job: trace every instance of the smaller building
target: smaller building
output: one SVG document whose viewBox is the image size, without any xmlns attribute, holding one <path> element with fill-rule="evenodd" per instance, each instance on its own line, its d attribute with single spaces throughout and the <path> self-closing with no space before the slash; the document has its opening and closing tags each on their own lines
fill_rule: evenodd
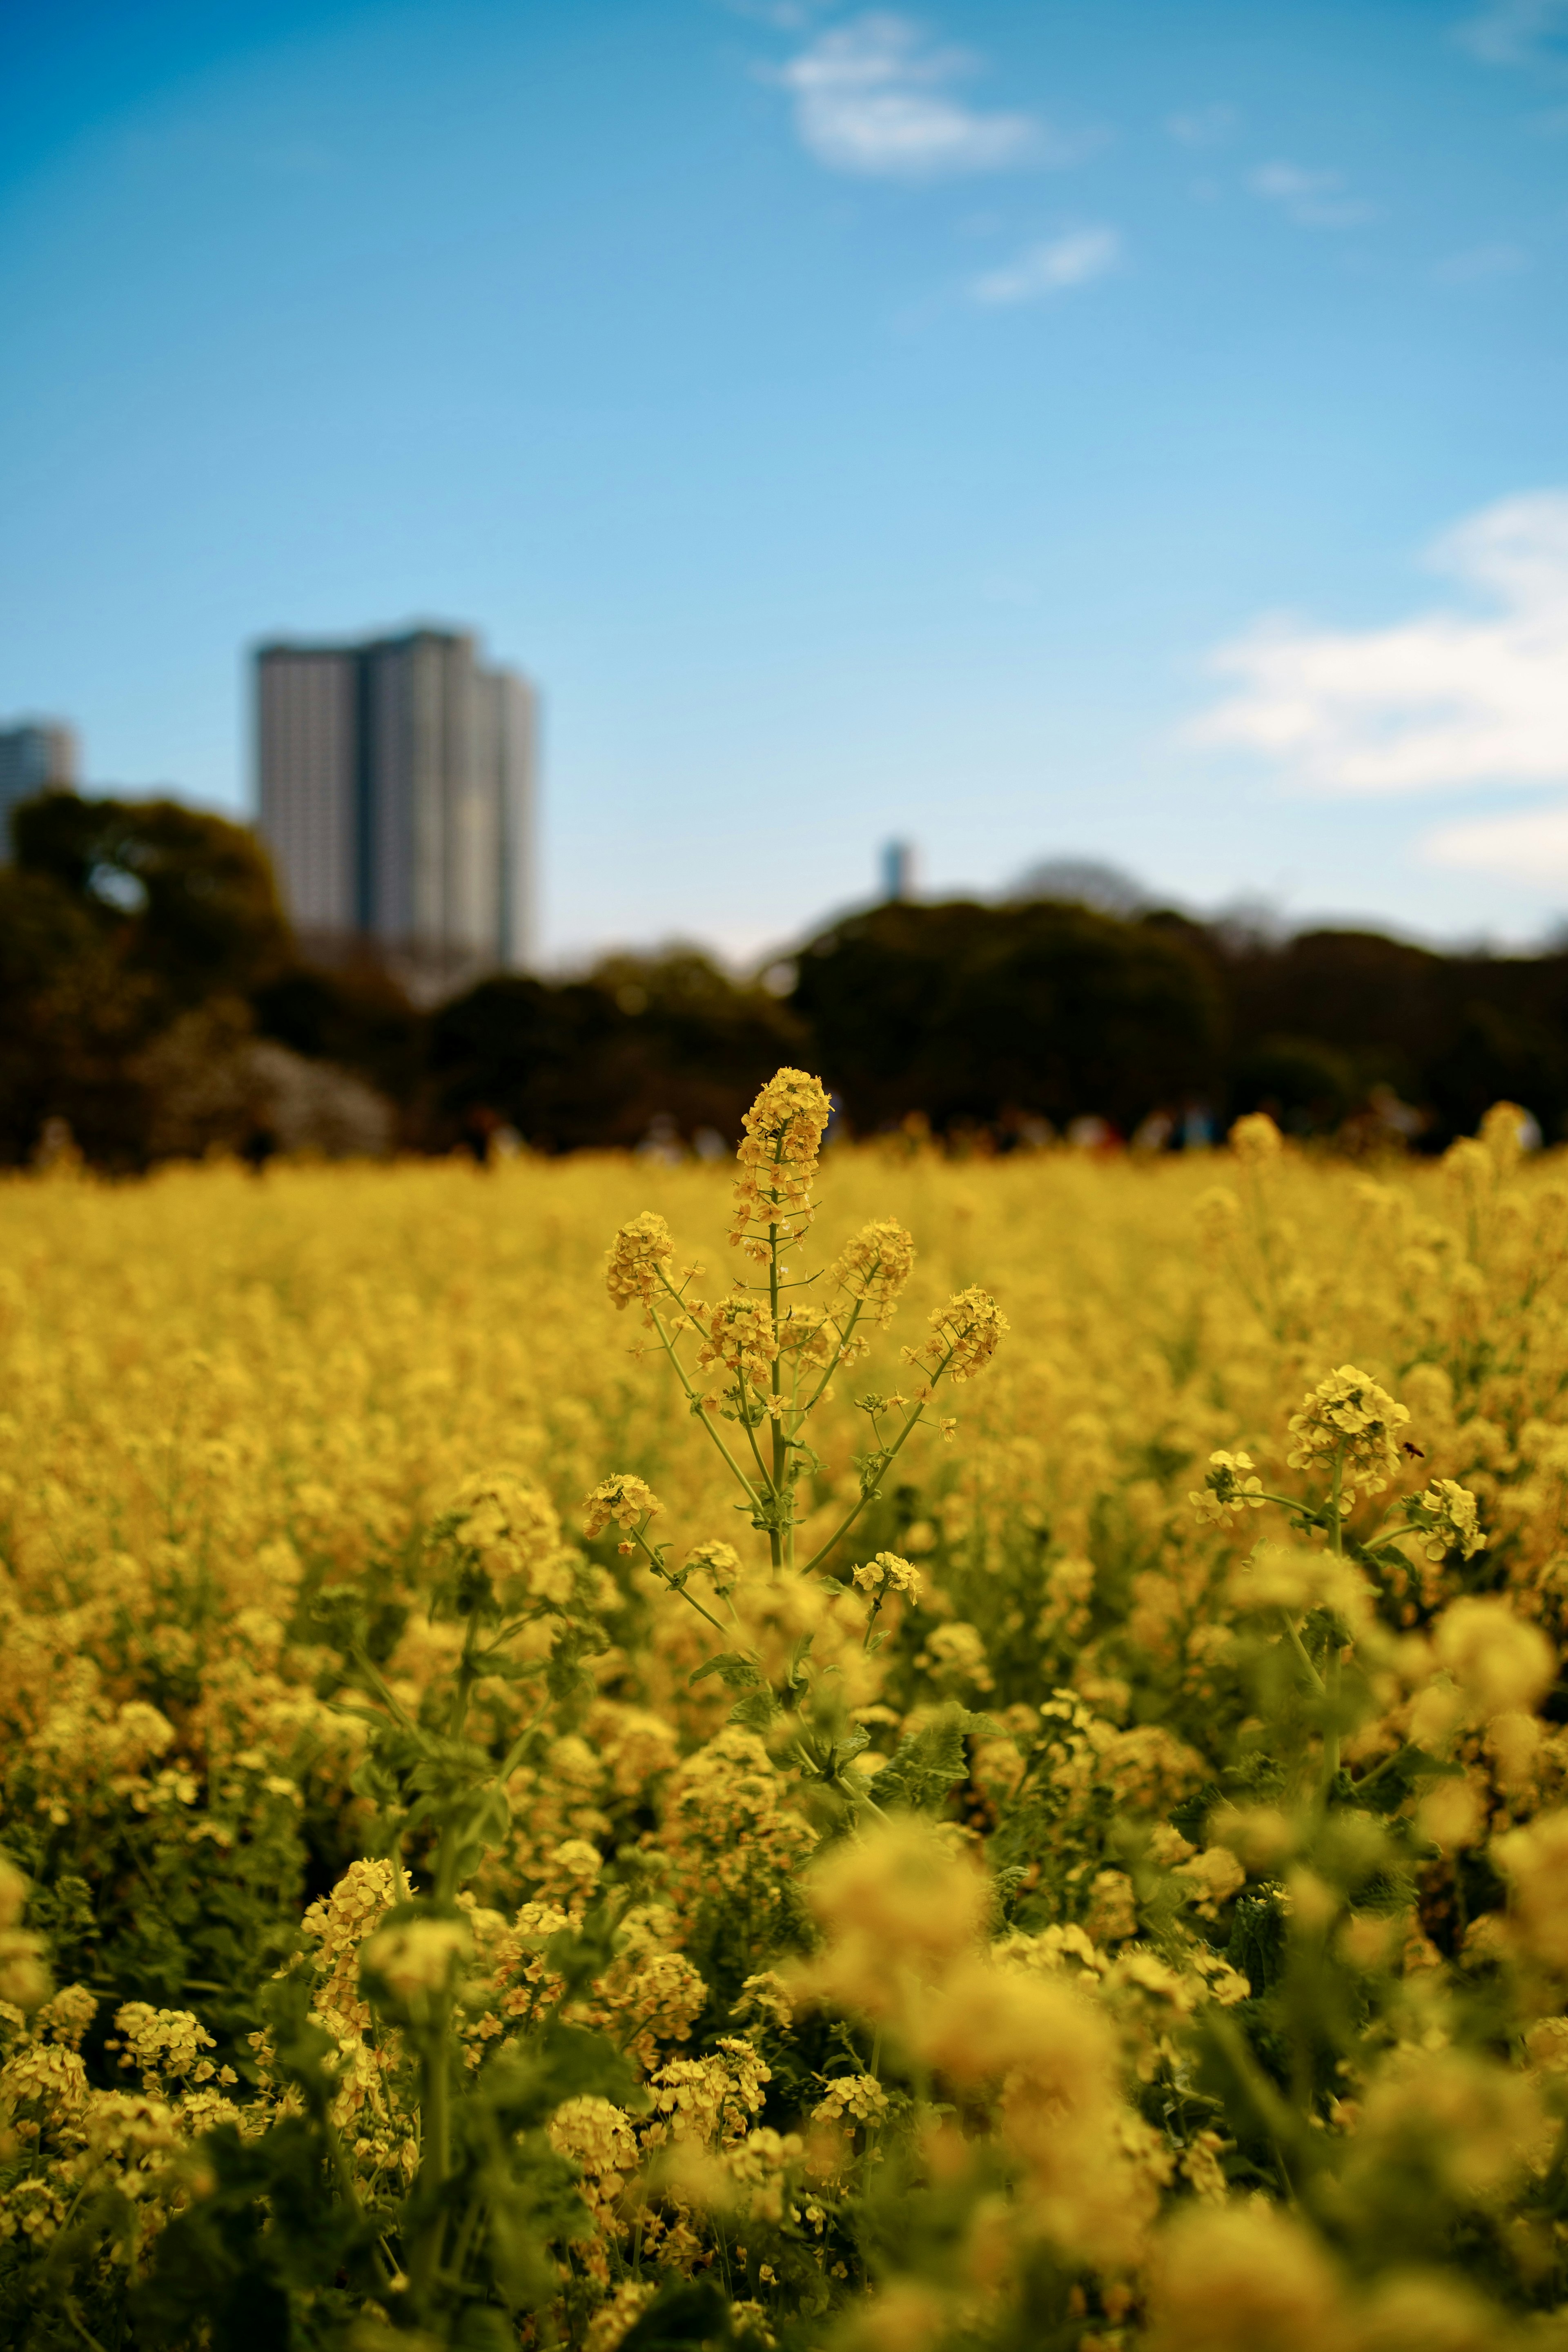
<svg viewBox="0 0 1568 2352">
<path fill-rule="evenodd" d="M 25 719 L 0 730 L 0 857 L 10 856 L 10 814 L 18 804 L 49 790 L 76 790 L 79 782 L 79 763 L 78 740 L 73 730 L 62 722 L 46 719 Z"/>
</svg>

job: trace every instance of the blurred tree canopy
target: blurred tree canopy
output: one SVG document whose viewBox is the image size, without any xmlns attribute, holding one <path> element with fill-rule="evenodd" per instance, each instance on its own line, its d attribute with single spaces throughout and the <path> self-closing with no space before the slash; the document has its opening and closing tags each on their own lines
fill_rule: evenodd
<svg viewBox="0 0 1568 2352">
<path fill-rule="evenodd" d="M 217 1000 L 243 1000 L 284 966 L 291 950 L 267 856 L 247 828 L 171 802 L 87 801 L 68 793 L 49 793 L 12 811 L 13 864 L 0 869 L 0 1157 L 14 1163 L 31 1156 L 47 1122 L 64 1120 L 87 1156 L 110 1166 L 142 1164 L 153 1108 L 140 1057 L 179 1016 Z"/>
<path fill-rule="evenodd" d="M 1126 1131 L 1153 1107 L 1191 1097 L 1214 1098 L 1223 1081 L 1227 1009 L 1215 969 L 1184 937 L 1079 907 L 1048 902 L 1001 909 L 967 902 L 931 906 L 899 902 L 852 918 L 815 939 L 801 956 L 791 1005 L 816 1044 L 818 1061 L 858 1128 L 879 1128 L 917 1108 L 941 1129 L 1039 1117 L 1061 1124 L 1082 1113 L 1099 1114 Z"/>
<path fill-rule="evenodd" d="M 16 874 L 53 887 L 62 903 L 93 921 L 113 946 L 123 970 L 163 1005 L 187 1007 L 216 993 L 247 993 L 289 961 L 291 943 L 268 857 L 253 833 L 245 826 L 165 799 L 141 803 L 86 800 L 67 793 L 51 793 L 24 803 L 12 814 L 12 846 Z"/>
<path fill-rule="evenodd" d="M 738 987 L 700 954 L 685 949 L 659 959 L 619 955 L 600 964 L 587 980 L 552 984 L 524 976 L 497 976 L 437 1013 L 431 1024 L 428 1052 L 430 1111 L 439 1134 L 476 1133 L 476 1121 L 488 1114 L 545 1150 L 635 1144 L 664 1128 L 672 1139 L 710 1131 L 731 1148 L 750 1099 L 774 1068 L 805 1050 L 805 1034 L 786 1009 L 760 987 Z"/>
<path fill-rule="evenodd" d="M 1239 1109 L 1265 1100 L 1300 1125 L 1325 1129 L 1380 1085 L 1426 1113 L 1435 1142 L 1472 1131 L 1489 1104 L 1506 1097 L 1531 1108 L 1551 1140 L 1568 1137 L 1568 954 L 1560 950 L 1535 956 L 1448 955 L 1373 933 L 1324 929 L 1273 942 L 1210 937 L 1206 946 L 1232 1003 L 1237 1061 L 1232 1099 Z M 1317 1092 L 1303 1061 L 1289 1078 L 1279 1059 L 1285 1049 L 1316 1055 Z"/>
<path fill-rule="evenodd" d="M 1161 1134 L 1263 1107 L 1298 1133 L 1444 1143 L 1504 1095 L 1531 1109 L 1549 1139 L 1568 1139 L 1568 955 L 1447 955 L 1366 931 L 1324 929 L 1276 940 L 1166 911 L 1112 910 L 1046 897 L 1013 905 L 890 903 L 836 920 L 760 981 L 735 980 L 695 949 L 612 956 L 578 978 L 495 975 L 433 1010 L 417 1007 L 369 954 L 331 971 L 302 962 L 290 939 L 264 850 L 247 828 L 165 800 L 141 803 L 50 793 L 13 812 L 14 864 L 0 867 L 0 1163 L 28 1160 L 52 1122 L 66 1121 L 87 1157 L 109 1169 L 142 1167 L 176 1136 L 249 1149 L 247 1125 L 280 1127 L 260 1098 L 314 1104 L 333 1133 L 394 1135 L 408 1149 L 486 1150 L 503 1129 L 548 1152 L 597 1147 L 729 1149 L 756 1087 L 784 1060 L 820 1070 L 850 1132 L 875 1133 L 918 1113 L 938 1130 L 1010 1143 L 1092 1115 L 1127 1137 L 1153 1113 Z"/>
</svg>

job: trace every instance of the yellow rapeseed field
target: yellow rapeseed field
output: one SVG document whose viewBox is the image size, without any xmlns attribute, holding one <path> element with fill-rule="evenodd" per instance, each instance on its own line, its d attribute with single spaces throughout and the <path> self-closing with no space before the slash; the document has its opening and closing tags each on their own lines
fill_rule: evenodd
<svg viewBox="0 0 1568 2352">
<path fill-rule="evenodd" d="M 735 2347 L 1208 2352 L 1479 2352 L 1568 2344 L 1568 1697 L 1558 1675 L 1568 1590 L 1568 1181 L 1504 1105 L 1439 1164 L 1313 1159 L 1252 1118 L 1221 1152 L 1144 1161 L 1050 1151 L 952 1162 L 914 1139 L 820 1150 L 827 1102 L 809 1076 L 782 1071 L 753 1107 L 737 1168 L 626 1160 L 174 1169 L 118 1187 L 65 1170 L 0 1187 L 0 2341 L 47 2347 Z"/>
</svg>

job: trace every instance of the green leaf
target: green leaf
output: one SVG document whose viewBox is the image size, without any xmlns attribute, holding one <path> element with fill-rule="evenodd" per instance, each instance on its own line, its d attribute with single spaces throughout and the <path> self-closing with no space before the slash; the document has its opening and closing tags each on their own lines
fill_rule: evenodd
<svg viewBox="0 0 1568 2352">
<path fill-rule="evenodd" d="M 734 1651 L 717 1654 L 689 1676 L 689 1687 L 717 1673 L 728 1689 L 743 1691 L 765 1688 L 765 1679 L 753 1654 Z"/>
<path fill-rule="evenodd" d="M 729 1721 L 762 1734 L 768 1730 L 784 1711 L 772 1691 L 764 1686 L 745 1694 L 731 1709 Z"/>
<path fill-rule="evenodd" d="M 1394 1814 L 1425 1780 L 1463 1777 L 1464 1767 L 1433 1757 L 1415 1743 L 1406 1742 L 1377 1769 L 1352 1787 L 1352 1801 L 1385 1817 Z"/>
<path fill-rule="evenodd" d="M 904 1738 L 872 1782 L 878 1805 L 885 1811 L 893 1806 L 931 1812 L 939 1811 L 951 1789 L 968 1776 L 968 1764 L 964 1743 L 971 1736 L 995 1736 L 998 1728 L 989 1717 L 974 1714 L 955 1704 L 949 1706 L 916 1734 Z"/>
</svg>

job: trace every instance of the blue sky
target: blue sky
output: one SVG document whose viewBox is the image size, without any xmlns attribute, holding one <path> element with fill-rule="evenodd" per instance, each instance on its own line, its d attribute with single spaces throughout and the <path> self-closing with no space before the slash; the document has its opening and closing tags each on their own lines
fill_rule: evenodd
<svg viewBox="0 0 1568 2352">
<path fill-rule="evenodd" d="M 869 890 L 879 842 L 911 837 L 926 889 L 997 888 L 1043 856 L 1101 856 L 1194 905 L 1266 896 L 1292 916 L 1361 915 L 1439 936 L 1537 937 L 1568 911 L 1568 0 L 967 0 L 883 10 L 765 0 L 442 0 L 435 6 L 216 0 L 7 0 L 0 28 L 0 716 L 57 712 L 79 725 L 92 781 L 248 806 L 245 646 L 269 633 L 348 634 L 421 617 L 468 622 L 541 683 L 546 709 L 545 915 L 553 954 L 686 934 L 746 957 Z"/>
</svg>

